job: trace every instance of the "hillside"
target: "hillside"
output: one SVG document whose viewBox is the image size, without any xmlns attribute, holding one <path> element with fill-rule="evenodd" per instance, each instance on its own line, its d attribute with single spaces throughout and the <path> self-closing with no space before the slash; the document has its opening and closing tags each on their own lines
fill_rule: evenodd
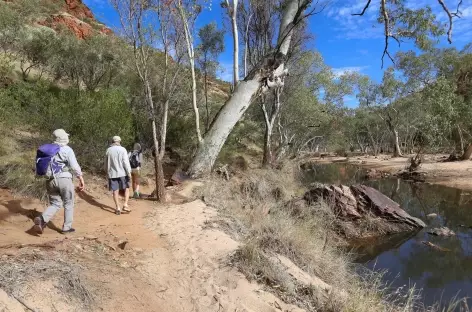
<svg viewBox="0 0 472 312">
<path fill-rule="evenodd" d="M 47 27 L 57 31 L 61 31 L 66 29 L 72 32 L 78 39 L 85 39 L 97 33 L 110 34 L 112 33 L 111 29 L 98 21 L 97 20 L 91 10 L 80 0 L 41 0 L 39 5 L 36 9 L 38 10 L 36 16 L 33 16 L 31 20 L 32 24 Z M 18 0 L 1 0 L 10 3 L 18 2 Z M 20 10 L 22 10 L 20 2 Z"/>
</svg>

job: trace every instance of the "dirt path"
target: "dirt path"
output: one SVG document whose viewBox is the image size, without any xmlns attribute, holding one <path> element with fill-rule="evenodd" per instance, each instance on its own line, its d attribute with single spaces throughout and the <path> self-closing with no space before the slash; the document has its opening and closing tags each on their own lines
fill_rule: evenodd
<svg viewBox="0 0 472 312">
<path fill-rule="evenodd" d="M 472 161 L 444 162 L 448 155 L 425 155 L 425 161 L 421 166 L 419 171 L 424 172 L 426 177 L 426 182 L 448 186 L 470 191 L 472 188 Z M 348 158 L 342 157 L 329 157 L 322 159 L 315 158 L 311 161 L 322 163 L 342 162 L 346 161 L 350 163 L 359 165 L 371 169 L 392 173 L 396 173 L 406 168 L 409 164 L 409 157 L 395 158 L 385 155 L 377 156 L 357 156 Z"/>
<path fill-rule="evenodd" d="M 35 274 L 44 274 L 33 270 L 38 266 L 48 264 L 52 268 L 65 263 L 71 267 L 79 267 L 78 276 L 70 280 L 68 284 L 81 282 L 84 289 L 74 297 L 67 293 L 68 288 L 54 274 L 38 279 L 23 277 L 26 281 L 15 289 L 16 299 L 8 296 L 0 288 L 0 311 L 25 311 L 24 304 L 38 311 L 157 311 L 232 311 L 252 311 L 256 312 L 275 311 L 302 311 L 296 307 L 284 304 L 281 300 L 262 290 L 260 286 L 249 282 L 228 264 L 229 257 L 240 244 L 221 231 L 208 225 L 218 212 L 199 201 L 161 206 L 146 200 L 133 200 L 130 206 L 133 210 L 129 215 L 114 216 L 111 196 L 102 187 L 96 187 L 79 196 L 74 223 L 77 233 L 66 237 L 50 228 L 40 237 L 25 233 L 32 225 L 31 218 L 37 213 L 34 209 L 42 211 L 44 207 L 39 201 L 16 198 L 7 190 L 0 190 L 0 260 L 16 266 L 25 265 L 18 272 L 29 270 Z M 191 192 L 192 183 L 174 193 L 174 198 L 180 201 Z M 89 293 L 94 298 L 91 306 L 81 306 L 80 299 Z M 57 227 L 62 226 L 62 211 L 52 221 Z M 49 244 L 53 247 L 25 246 L 21 244 Z M 71 290 L 76 292 L 81 287 L 76 287 Z"/>
</svg>

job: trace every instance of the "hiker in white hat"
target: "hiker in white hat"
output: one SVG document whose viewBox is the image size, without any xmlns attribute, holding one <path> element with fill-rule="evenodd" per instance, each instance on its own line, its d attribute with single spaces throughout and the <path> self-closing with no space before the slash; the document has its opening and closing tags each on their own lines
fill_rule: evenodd
<svg viewBox="0 0 472 312">
<path fill-rule="evenodd" d="M 75 192 L 73 180 L 73 176 L 77 177 L 79 181 L 78 191 L 82 191 L 85 186 L 81 169 L 77 161 L 74 151 L 68 146 L 69 140 L 69 135 L 64 129 L 58 129 L 53 132 L 54 140 L 52 144 L 45 144 L 39 147 L 36 158 L 36 175 L 40 177 L 44 177 L 46 181 L 46 186 L 49 202 L 49 207 L 39 216 L 34 219 L 34 228 L 38 234 L 42 234 L 47 224 L 54 216 L 61 207 L 64 207 L 64 221 L 62 229 L 62 234 L 72 233 L 76 231 L 72 226 L 74 210 L 74 202 Z"/>
<path fill-rule="evenodd" d="M 128 212 L 132 211 L 128 208 L 131 168 L 127 150 L 121 146 L 121 138 L 115 135 L 112 139 L 112 145 L 106 150 L 106 159 L 105 163 L 108 176 L 109 188 L 113 193 L 113 197 L 115 204 L 115 214 L 120 215 L 122 211 L 124 212 Z M 124 191 L 124 202 L 122 207 L 120 207 L 119 196 L 120 191 Z"/>
</svg>

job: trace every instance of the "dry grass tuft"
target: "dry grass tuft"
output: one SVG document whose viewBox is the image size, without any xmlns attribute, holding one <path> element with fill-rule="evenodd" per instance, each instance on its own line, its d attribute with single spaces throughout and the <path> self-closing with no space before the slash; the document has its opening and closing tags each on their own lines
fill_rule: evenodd
<svg viewBox="0 0 472 312">
<path fill-rule="evenodd" d="M 37 282 L 41 283 L 48 280 L 57 283 L 57 288 L 64 294 L 63 298 L 69 298 L 75 303 L 79 304 L 88 310 L 94 301 L 92 294 L 82 280 L 80 272 L 84 269 L 76 264 L 72 264 L 60 259 L 50 259 L 35 254 L 33 255 L 25 255 L 20 258 L 9 258 L 0 260 L 0 288 L 4 289 L 7 293 L 17 296 L 23 292 L 26 287 Z"/>
<path fill-rule="evenodd" d="M 232 258 L 231 262 L 250 279 L 263 283 L 272 291 L 287 302 L 296 304 L 310 311 L 373 311 L 440 311 L 436 308 L 421 308 L 418 302 L 419 297 L 414 288 L 393 290 L 383 283 L 381 273 L 368 272 L 360 276 L 356 274 L 350 256 L 340 248 L 339 237 L 336 232 L 336 218 L 327 203 L 319 202 L 307 207 L 300 207 L 293 198 L 302 195 L 304 190 L 297 182 L 296 173 L 286 165 L 282 171 L 256 170 L 242 173 L 228 181 L 215 177 L 209 181 L 199 190 L 197 196 L 204 199 L 207 204 L 217 208 L 223 218 L 238 220 L 246 228 L 227 226 L 226 230 L 237 228 L 245 243 Z M 319 278 L 336 290 L 332 295 L 323 297 L 316 286 L 302 284 L 287 272 L 283 266 L 271 260 L 278 255 L 285 256 L 310 276 Z M 367 219 L 365 227 L 375 231 L 375 223 Z"/>
<path fill-rule="evenodd" d="M 7 157 L 0 157 L 0 187 L 7 188 L 14 190 L 17 194 L 31 197 L 40 198 L 41 200 L 45 199 L 46 193 L 44 185 L 44 180 L 35 177 L 34 168 L 34 155 L 30 155 L 29 153 L 22 154 L 24 155 L 18 154 Z"/>
</svg>

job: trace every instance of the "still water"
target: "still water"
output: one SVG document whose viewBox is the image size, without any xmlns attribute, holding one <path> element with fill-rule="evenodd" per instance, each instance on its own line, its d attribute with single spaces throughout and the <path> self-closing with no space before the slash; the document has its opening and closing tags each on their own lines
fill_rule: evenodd
<svg viewBox="0 0 472 312">
<path fill-rule="evenodd" d="M 427 306 L 439 301 L 446 304 L 455 298 L 472 297 L 472 193 L 458 189 L 442 186 L 423 183 L 412 183 L 392 178 L 369 181 L 364 180 L 365 170 L 353 165 L 338 163 L 334 164 L 312 164 L 306 171 L 304 178 L 306 183 L 317 182 L 348 185 L 361 183 L 374 187 L 400 204 L 401 207 L 413 216 L 421 218 L 429 226 L 418 233 L 410 233 L 388 236 L 378 240 L 360 245 L 356 249 L 357 261 L 374 270 L 388 270 L 385 276 L 386 281 L 396 288 L 404 285 L 422 288 L 423 301 Z M 456 233 L 456 237 L 438 237 L 427 234 L 426 229 L 445 225 Z M 451 251 L 439 251 L 423 244 L 422 241 L 430 242 Z M 436 213 L 437 217 L 428 219 L 425 215 Z"/>
</svg>

